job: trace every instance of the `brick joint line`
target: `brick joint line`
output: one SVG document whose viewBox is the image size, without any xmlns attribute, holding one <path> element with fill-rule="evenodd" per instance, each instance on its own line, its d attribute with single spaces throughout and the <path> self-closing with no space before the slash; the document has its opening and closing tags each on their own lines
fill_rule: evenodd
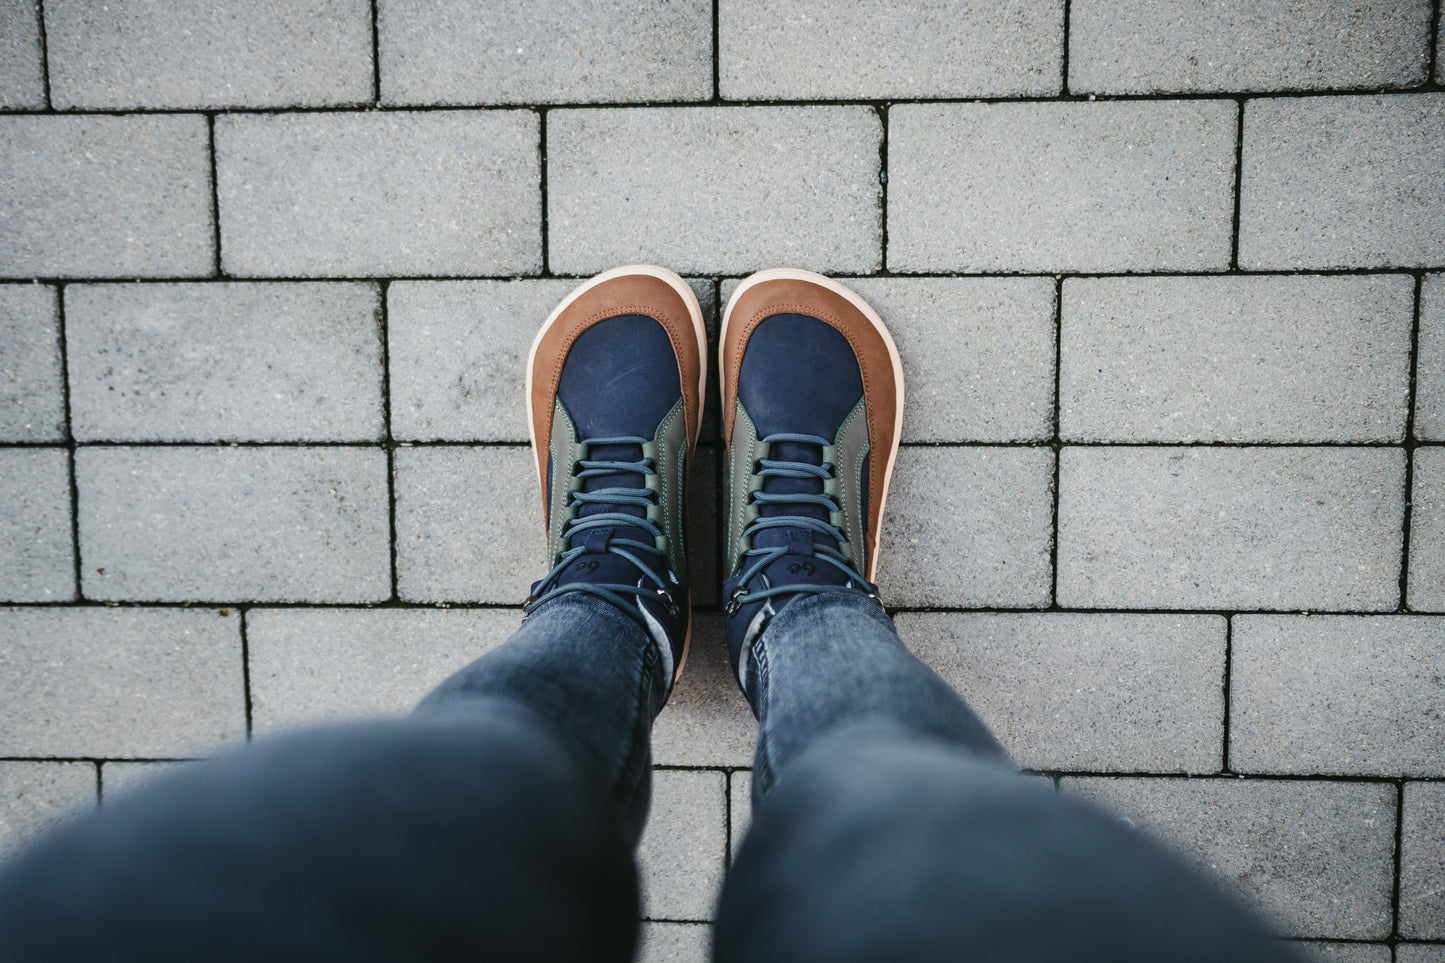
<svg viewBox="0 0 1445 963">
<path fill-rule="evenodd" d="M 396 518 L 395 453 L 397 446 L 393 436 L 390 386 L 391 382 L 389 350 L 389 289 L 390 281 L 384 280 L 380 284 L 377 294 L 378 299 L 376 316 L 381 358 L 381 392 L 384 446 L 386 455 L 390 600 L 395 601 L 399 599 L 398 582 L 398 552 Z"/>
<path fill-rule="evenodd" d="M 38 29 L 38 41 L 40 50 L 43 93 L 47 111 L 53 109 L 53 103 L 51 89 L 51 80 L 48 59 L 49 55 L 45 13 L 44 0 L 35 0 Z"/>
<path fill-rule="evenodd" d="M 250 667 L 248 627 L 248 610 L 244 607 L 239 607 L 239 632 L 241 647 L 241 659 L 246 741 L 249 743 L 253 738 L 253 706 Z"/>
<path fill-rule="evenodd" d="M 1403 445 L 1405 457 L 1401 529 L 1402 536 L 1398 612 L 1410 612 L 1408 590 L 1413 494 L 1413 465 L 1417 446 L 1414 427 L 1417 397 L 1417 379 L 1424 278 L 1423 272 L 1416 272 L 1414 280 L 1414 297 L 1408 382 L 1408 397 Z"/>
</svg>

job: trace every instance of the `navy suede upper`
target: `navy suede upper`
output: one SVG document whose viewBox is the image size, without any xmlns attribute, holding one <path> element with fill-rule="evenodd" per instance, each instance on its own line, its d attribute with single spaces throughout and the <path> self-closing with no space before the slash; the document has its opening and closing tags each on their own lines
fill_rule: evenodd
<svg viewBox="0 0 1445 963">
<path fill-rule="evenodd" d="M 567 354 L 557 392 L 576 425 L 580 438 L 623 436 L 653 437 L 660 422 L 681 396 L 678 362 L 666 331 L 655 319 L 638 315 L 625 315 L 598 322 L 578 336 Z"/>
<path fill-rule="evenodd" d="M 798 314 L 778 314 L 760 322 L 749 337 L 740 368 L 738 396 L 761 436 L 785 432 L 811 434 L 832 439 L 843 421 L 863 396 L 862 378 L 853 350 L 844 336 L 825 322 Z"/>
</svg>

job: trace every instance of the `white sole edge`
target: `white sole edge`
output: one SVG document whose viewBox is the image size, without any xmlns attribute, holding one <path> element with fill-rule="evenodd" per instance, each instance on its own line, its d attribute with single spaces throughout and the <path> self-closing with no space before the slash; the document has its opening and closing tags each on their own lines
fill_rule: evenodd
<svg viewBox="0 0 1445 963">
<path fill-rule="evenodd" d="M 893 368 L 897 390 L 897 400 L 894 429 L 895 441 L 901 441 L 905 389 L 901 359 L 891 334 L 881 318 L 863 298 L 839 282 L 820 274 L 799 269 L 777 268 L 757 272 L 744 279 L 733 292 L 725 309 L 720 328 L 718 351 L 720 393 L 725 384 L 723 352 L 733 308 L 742 294 L 754 285 L 775 280 L 799 280 L 819 285 L 846 299 L 864 315 L 879 333 L 886 345 Z M 881 522 L 884 512 L 899 445 L 895 444 L 889 454 L 884 476 L 879 509 L 879 534 L 881 542 Z M 874 582 L 879 554 L 875 547 L 874 557 L 869 560 L 868 571 L 864 577 Z"/>
</svg>

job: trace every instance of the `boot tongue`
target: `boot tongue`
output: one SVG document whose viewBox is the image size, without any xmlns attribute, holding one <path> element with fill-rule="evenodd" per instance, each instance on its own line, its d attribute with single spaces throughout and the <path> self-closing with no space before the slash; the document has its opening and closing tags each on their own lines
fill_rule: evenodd
<svg viewBox="0 0 1445 963">
<path fill-rule="evenodd" d="M 753 548 L 786 548 L 786 554 L 765 566 L 762 572 L 773 586 L 797 584 L 843 584 L 848 580 L 846 574 L 833 565 L 815 557 L 815 544 L 838 548 L 837 539 L 811 529 L 778 527 L 761 530 L 752 539 Z M 801 494 L 820 495 L 824 493 L 824 480 L 815 477 L 795 478 L 768 476 L 764 481 L 762 490 L 771 495 Z M 768 460 L 822 465 L 822 448 L 817 445 L 795 442 L 776 442 L 770 448 Z M 762 517 L 803 516 L 829 522 L 829 512 L 822 506 L 810 503 L 776 503 L 760 506 Z"/>
<path fill-rule="evenodd" d="M 624 525 L 584 530 L 569 541 L 572 548 L 583 547 L 585 551 L 559 574 L 556 584 L 560 586 L 576 581 L 636 584 L 641 574 L 637 567 L 627 559 L 607 550 L 608 541 L 615 538 L 631 539 L 651 544 L 655 537 L 644 528 Z M 646 477 L 641 472 L 618 471 L 598 475 L 582 480 L 581 491 L 592 492 L 608 488 L 645 489 Z M 641 461 L 644 455 L 639 444 L 619 443 L 589 446 L 586 460 L 599 461 Z M 603 513 L 624 514 L 646 519 L 646 508 L 637 505 L 590 502 L 579 506 L 578 517 L 583 518 Z"/>
</svg>

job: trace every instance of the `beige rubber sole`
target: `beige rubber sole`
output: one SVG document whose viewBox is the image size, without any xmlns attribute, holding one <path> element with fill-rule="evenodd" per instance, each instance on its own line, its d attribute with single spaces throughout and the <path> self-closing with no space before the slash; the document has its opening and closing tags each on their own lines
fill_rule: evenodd
<svg viewBox="0 0 1445 963">
<path fill-rule="evenodd" d="M 706 396 L 706 336 L 700 304 L 690 286 L 677 273 L 652 265 L 629 265 L 608 270 L 588 280 L 569 293 L 549 315 L 540 328 L 531 345 L 527 360 L 524 395 L 529 436 L 540 478 L 545 474 L 545 464 L 538 449 L 532 401 L 533 375 L 536 352 L 548 331 L 565 309 L 586 292 L 602 283 L 622 276 L 645 275 L 660 279 L 674 289 L 684 300 L 703 356 L 699 357 L 698 396 L 698 431 L 691 433 L 688 443 L 690 452 L 696 450 Z M 689 591 L 687 625 L 682 654 L 675 669 L 673 684 L 680 678 L 690 649 L 691 624 L 690 593 Z"/>
<path fill-rule="evenodd" d="M 897 392 L 897 401 L 894 429 L 895 444 L 889 453 L 884 476 L 876 528 L 872 533 L 875 546 L 880 545 L 881 525 L 900 441 L 905 398 L 905 389 L 901 359 L 891 334 L 881 318 L 862 297 L 835 280 L 813 272 L 795 269 L 779 268 L 754 273 L 740 282 L 730 298 L 722 319 L 718 350 L 720 390 L 725 390 L 725 381 L 722 377 L 723 368 L 723 346 L 726 342 L 733 307 L 740 296 L 752 286 L 774 280 L 801 280 L 821 286 L 846 299 L 864 315 L 878 332 L 886 345 L 893 368 Z M 864 577 L 874 582 L 879 552 L 875 551 Z"/>
</svg>

